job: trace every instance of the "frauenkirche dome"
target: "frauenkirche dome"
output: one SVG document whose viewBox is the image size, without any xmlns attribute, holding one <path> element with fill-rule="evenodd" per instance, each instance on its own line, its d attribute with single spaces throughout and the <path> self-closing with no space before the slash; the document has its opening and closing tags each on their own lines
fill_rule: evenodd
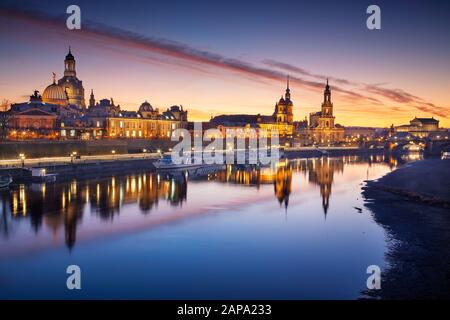
<svg viewBox="0 0 450 320">
<path fill-rule="evenodd" d="M 58 85 L 57 85 L 54 80 L 53 83 L 45 88 L 42 95 L 42 101 L 46 103 L 61 105 L 67 105 L 67 96 L 64 90 Z"/>
</svg>

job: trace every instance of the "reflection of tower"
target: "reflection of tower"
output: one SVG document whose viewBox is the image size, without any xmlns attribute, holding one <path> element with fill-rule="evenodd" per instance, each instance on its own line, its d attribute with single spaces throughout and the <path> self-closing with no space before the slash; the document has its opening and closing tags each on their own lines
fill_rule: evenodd
<svg viewBox="0 0 450 320">
<path fill-rule="evenodd" d="M 336 159 L 322 158 L 313 160 L 312 166 L 310 167 L 309 176 L 309 181 L 319 185 L 320 189 L 320 193 L 322 198 L 322 205 L 325 216 L 326 217 L 329 207 L 330 202 L 330 198 L 332 190 L 332 185 L 334 177 L 334 172 L 343 171 L 343 161 Z"/>
<path fill-rule="evenodd" d="M 142 177 L 143 182 L 142 191 L 139 197 L 139 206 L 143 213 L 146 214 L 150 212 L 153 207 L 158 205 L 159 193 L 158 186 L 158 182 L 157 175 L 153 174 L 148 175 L 144 173 Z"/>
<path fill-rule="evenodd" d="M 289 201 L 289 196 L 291 192 L 292 174 L 292 166 L 283 166 L 278 169 L 275 176 L 274 182 L 274 186 L 275 194 L 279 202 L 280 206 L 284 203 L 285 208 L 287 209 Z"/>
</svg>

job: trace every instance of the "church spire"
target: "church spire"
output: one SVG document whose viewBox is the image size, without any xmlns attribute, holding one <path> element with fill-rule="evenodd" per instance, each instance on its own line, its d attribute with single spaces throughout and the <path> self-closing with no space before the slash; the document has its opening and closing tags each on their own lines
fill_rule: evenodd
<svg viewBox="0 0 450 320">
<path fill-rule="evenodd" d="M 75 59 L 71 52 L 71 48 L 69 45 L 69 51 L 65 58 L 64 64 L 65 62 L 65 67 L 64 76 L 69 77 L 74 77 L 76 76 L 75 63 Z"/>
<path fill-rule="evenodd" d="M 331 90 L 329 84 L 328 77 L 327 80 L 324 92 L 324 103 L 331 103 Z"/>
<path fill-rule="evenodd" d="M 95 105 L 95 100 L 93 90 L 92 88 L 91 91 L 89 102 L 89 107 L 94 107 Z"/>
<path fill-rule="evenodd" d="M 290 94 L 289 81 L 290 79 L 288 74 L 287 77 L 287 84 L 285 96 L 285 100 L 290 100 Z"/>
</svg>

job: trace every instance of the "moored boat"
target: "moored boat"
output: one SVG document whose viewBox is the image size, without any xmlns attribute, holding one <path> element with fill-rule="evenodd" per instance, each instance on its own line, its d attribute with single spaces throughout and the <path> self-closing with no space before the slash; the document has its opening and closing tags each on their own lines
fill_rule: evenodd
<svg viewBox="0 0 450 320">
<path fill-rule="evenodd" d="M 0 189 L 4 189 L 8 188 L 10 184 L 11 184 L 13 180 L 11 176 L 0 176 Z"/>
</svg>

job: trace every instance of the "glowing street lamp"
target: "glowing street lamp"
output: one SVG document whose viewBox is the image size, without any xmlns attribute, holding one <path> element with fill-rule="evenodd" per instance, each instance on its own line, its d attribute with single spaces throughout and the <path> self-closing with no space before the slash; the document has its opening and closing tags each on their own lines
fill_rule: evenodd
<svg viewBox="0 0 450 320">
<path fill-rule="evenodd" d="M 21 159 L 22 169 L 25 165 L 25 155 L 26 154 L 23 153 L 19 154 L 19 158 Z"/>
<path fill-rule="evenodd" d="M 70 154 L 71 160 L 72 165 L 74 162 L 74 157 L 78 154 L 76 153 L 78 152 L 74 151 Z"/>
</svg>

